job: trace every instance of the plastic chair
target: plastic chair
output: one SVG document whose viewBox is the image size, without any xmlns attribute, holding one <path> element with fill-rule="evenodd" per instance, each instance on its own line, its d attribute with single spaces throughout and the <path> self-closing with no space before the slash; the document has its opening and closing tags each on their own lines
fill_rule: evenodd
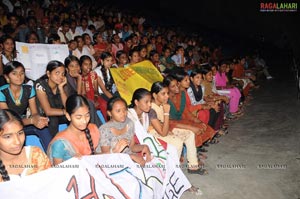
<svg viewBox="0 0 300 199">
<path fill-rule="evenodd" d="M 43 147 L 39 137 L 35 135 L 27 135 L 25 141 L 25 146 L 36 146 L 40 148 L 41 150 L 45 152 L 44 148 Z"/>
<path fill-rule="evenodd" d="M 63 124 L 59 124 L 58 131 L 59 132 L 64 130 L 69 126 L 65 123 Z"/>
<path fill-rule="evenodd" d="M 102 124 L 106 123 L 106 122 L 102 113 L 100 110 L 97 110 L 96 112 L 99 118 L 102 123 Z"/>
<path fill-rule="evenodd" d="M 187 155 L 187 149 L 185 144 L 184 143 L 182 150 L 182 154 L 185 158 Z"/>
<path fill-rule="evenodd" d="M 186 146 L 184 143 L 183 146 L 182 151 L 180 159 L 180 163 L 184 163 L 187 159 L 187 151 Z"/>
</svg>

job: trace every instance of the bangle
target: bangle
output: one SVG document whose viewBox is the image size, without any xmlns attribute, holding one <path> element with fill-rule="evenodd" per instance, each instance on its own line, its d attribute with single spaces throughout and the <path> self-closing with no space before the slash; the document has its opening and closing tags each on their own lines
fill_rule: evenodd
<svg viewBox="0 0 300 199">
<path fill-rule="evenodd" d="M 112 147 L 110 149 L 110 153 L 114 153 Z"/>
<path fill-rule="evenodd" d="M 164 113 L 163 115 L 167 116 L 171 115 L 169 113 Z"/>
<path fill-rule="evenodd" d="M 31 116 L 30 119 L 30 124 L 33 124 L 33 120 Z"/>
</svg>

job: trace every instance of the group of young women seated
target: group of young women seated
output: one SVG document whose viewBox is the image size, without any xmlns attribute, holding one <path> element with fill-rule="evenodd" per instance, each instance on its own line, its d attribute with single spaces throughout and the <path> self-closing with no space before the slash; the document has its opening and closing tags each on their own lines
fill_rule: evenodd
<svg viewBox="0 0 300 199">
<path fill-rule="evenodd" d="M 219 142 L 219 137 L 228 133 L 228 121 L 239 117 L 243 114 L 241 97 L 243 90 L 235 85 L 230 83 L 228 73 L 230 66 L 225 63 L 216 68 L 216 66 L 207 66 L 187 72 L 180 67 L 164 74 L 163 81 L 154 82 L 150 90 L 139 88 L 134 91 L 130 105 L 118 94 L 117 90 L 111 92 L 114 86 L 112 81 L 110 87 L 106 87 L 101 79 L 91 67 L 91 60 L 84 56 L 79 60 L 75 56 L 70 56 L 65 59 L 65 63 L 57 61 L 50 61 L 47 66 L 45 75 L 33 82 L 27 81 L 23 64 L 16 61 L 9 62 L 5 65 L 3 73 L 7 84 L 0 86 L 0 181 L 7 181 L 19 177 L 32 174 L 63 162 L 73 157 L 88 155 L 112 153 L 127 153 L 136 164 L 144 165 L 151 160 L 151 154 L 148 146 L 136 142 L 135 127 L 137 123 L 142 126 L 144 130 L 162 142 L 173 145 L 176 149 L 178 160 L 186 160 L 188 173 L 204 175 L 208 173 L 204 166 L 204 161 L 207 157 L 205 147 Z M 34 146 L 24 146 L 25 135 L 36 134 L 41 140 L 45 152 Z M 35 166 L 25 169 L 12 167 L 13 164 L 24 165 L 31 164 Z M 105 118 L 105 124 L 101 123 L 97 114 L 97 110 L 101 111 Z M 58 128 L 59 124 L 68 124 L 67 128 L 59 132 Z M 103 91 L 99 96 L 98 87 Z"/>
</svg>

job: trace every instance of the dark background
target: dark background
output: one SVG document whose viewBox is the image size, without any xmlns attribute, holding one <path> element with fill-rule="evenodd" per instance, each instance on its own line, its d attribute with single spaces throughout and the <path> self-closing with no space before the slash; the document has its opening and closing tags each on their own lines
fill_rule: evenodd
<svg viewBox="0 0 300 199">
<path fill-rule="evenodd" d="M 138 14 L 146 16 L 146 23 L 161 23 L 170 26 L 178 27 L 179 26 L 186 28 L 189 33 L 195 32 L 200 35 L 209 42 L 227 47 L 238 47 L 235 49 L 259 48 L 264 52 L 271 50 L 270 54 L 280 51 L 288 52 L 299 58 L 300 50 L 299 28 L 300 20 L 300 9 L 296 12 L 260 12 L 260 3 L 265 2 L 275 2 L 273 1 L 254 1 L 250 0 L 238 1 L 202 0 L 184 0 L 178 1 L 164 0 L 158 1 L 126 0 L 111 0 L 104 2 L 117 6 L 121 9 L 134 11 Z M 281 1 L 282 2 L 297 2 L 299 7 L 300 1 Z M 279 3 L 280 1 L 274 1 Z"/>
</svg>

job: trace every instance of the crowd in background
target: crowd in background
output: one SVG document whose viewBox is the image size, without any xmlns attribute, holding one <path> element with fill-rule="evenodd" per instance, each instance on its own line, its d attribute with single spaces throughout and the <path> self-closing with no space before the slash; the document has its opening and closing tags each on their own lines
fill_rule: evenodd
<svg viewBox="0 0 300 199">
<path fill-rule="evenodd" d="M 82 155 L 93 154 L 101 151 L 105 153 L 114 152 L 123 152 L 124 146 L 130 146 L 125 151 L 130 154 L 141 151 L 148 153 L 141 145 L 134 145 L 132 121 L 138 122 L 152 135 L 175 146 L 180 160 L 188 159 L 188 173 L 204 175 L 208 173 L 203 164 L 206 158 L 207 146 L 218 143 L 221 136 L 228 134 L 229 121 L 236 120 L 244 115 L 244 108 L 252 98 L 251 90 L 259 88 L 258 79 L 264 77 L 272 80 L 267 64 L 257 51 L 247 54 L 243 51 L 239 56 L 230 57 L 224 56 L 222 45 L 210 45 L 200 35 L 190 34 L 178 28 L 149 23 L 150 20 L 141 15 L 102 5 L 97 6 L 75 1 L 36 1 L 7 1 L 0 3 L 0 76 L 0 109 L 12 109 L 20 118 L 26 135 L 34 134 L 40 137 L 45 151 L 47 151 L 52 164 L 57 164 L 74 156 L 78 153 Z M 31 80 L 26 77 L 25 68 L 19 60 L 15 47 L 15 41 L 30 43 L 57 44 L 68 44 L 69 54 L 64 63 L 54 60 L 49 62 L 44 75 L 36 80 Z M 110 68 L 124 68 L 146 60 L 150 61 L 163 76 L 163 82 L 155 82 L 150 90 L 141 87 L 134 92 L 129 110 L 130 122 L 127 118 L 127 105 L 121 96 L 110 72 Z M 123 135 L 124 140 L 114 146 L 110 143 L 112 135 L 121 135 L 128 130 L 129 134 Z M 79 138 L 84 140 L 84 145 L 79 145 L 69 133 L 76 128 L 79 134 L 84 132 Z M 59 138 L 67 140 L 74 145 L 67 151 L 65 142 L 58 142 Z M 86 123 L 82 128 L 78 125 L 77 111 Z M 68 129 L 59 134 L 58 125 L 68 123 Z M 96 112 L 100 110 L 105 119 L 105 125 L 100 121 Z M 136 156 L 131 156 L 134 161 L 145 165 L 145 161 Z M 1 167 L 9 162 L 0 153 Z M 6 129 L 5 124 L 0 122 L 1 136 Z M 18 136 L 22 136 L 20 124 L 18 123 Z M 1 173 L 3 180 L 7 180 L 7 175 Z M 8 112 L 8 118 L 14 118 Z M 99 142 L 99 130 L 102 136 Z M 8 170 L 14 175 L 15 171 Z M 42 161 L 49 165 L 49 161 Z"/>
</svg>

